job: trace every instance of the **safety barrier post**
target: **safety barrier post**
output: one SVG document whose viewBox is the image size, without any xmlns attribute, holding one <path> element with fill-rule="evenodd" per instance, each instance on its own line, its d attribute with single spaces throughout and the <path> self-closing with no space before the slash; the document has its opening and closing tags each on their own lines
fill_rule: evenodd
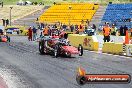
<svg viewBox="0 0 132 88">
<path fill-rule="evenodd" d="M 123 44 L 123 55 L 126 55 L 126 44 Z"/>
</svg>

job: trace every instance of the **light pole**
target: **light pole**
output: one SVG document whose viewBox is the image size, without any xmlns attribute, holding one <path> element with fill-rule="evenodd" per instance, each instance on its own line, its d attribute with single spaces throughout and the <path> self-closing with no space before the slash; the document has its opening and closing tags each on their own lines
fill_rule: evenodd
<svg viewBox="0 0 132 88">
<path fill-rule="evenodd" d="M 10 27 L 11 25 L 11 11 L 13 7 L 10 7 Z"/>
</svg>

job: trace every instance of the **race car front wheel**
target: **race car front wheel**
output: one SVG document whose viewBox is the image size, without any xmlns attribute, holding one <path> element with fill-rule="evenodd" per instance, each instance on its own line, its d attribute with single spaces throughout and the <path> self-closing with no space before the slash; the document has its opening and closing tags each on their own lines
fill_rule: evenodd
<svg viewBox="0 0 132 88">
<path fill-rule="evenodd" d="M 58 55 L 58 45 L 55 45 L 54 52 L 54 57 L 56 57 L 57 59 Z"/>
<path fill-rule="evenodd" d="M 39 43 L 39 50 L 40 54 L 44 54 L 44 42 L 42 41 L 40 42 Z"/>
<path fill-rule="evenodd" d="M 80 43 L 78 47 L 79 55 L 80 56 L 84 55 L 83 54 L 83 47 Z"/>
</svg>

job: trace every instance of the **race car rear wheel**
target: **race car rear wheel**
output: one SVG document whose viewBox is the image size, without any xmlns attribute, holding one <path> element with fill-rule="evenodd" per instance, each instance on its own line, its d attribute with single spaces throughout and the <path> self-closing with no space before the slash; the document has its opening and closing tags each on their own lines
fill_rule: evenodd
<svg viewBox="0 0 132 88">
<path fill-rule="evenodd" d="M 40 54 L 44 54 L 44 42 L 42 41 L 40 42 L 39 43 L 39 50 Z"/>
<path fill-rule="evenodd" d="M 0 36 L 0 42 L 2 42 L 2 38 Z"/>
<path fill-rule="evenodd" d="M 54 53 L 54 55 L 57 59 L 57 50 L 55 48 Z"/>
<path fill-rule="evenodd" d="M 10 42 L 10 38 L 11 37 L 7 36 L 7 41 Z"/>
<path fill-rule="evenodd" d="M 71 54 L 68 52 L 65 53 L 67 57 L 71 57 Z"/>
<path fill-rule="evenodd" d="M 78 47 L 79 55 L 80 56 L 84 55 L 83 54 L 83 47 L 80 43 Z"/>
</svg>

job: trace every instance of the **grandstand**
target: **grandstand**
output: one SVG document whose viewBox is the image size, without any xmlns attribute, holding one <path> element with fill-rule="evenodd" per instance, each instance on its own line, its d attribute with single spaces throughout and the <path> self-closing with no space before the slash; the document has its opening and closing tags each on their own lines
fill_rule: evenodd
<svg viewBox="0 0 132 88">
<path fill-rule="evenodd" d="M 129 28 L 131 27 L 130 18 L 132 18 L 132 4 L 108 4 L 106 11 L 102 19 L 101 25 L 103 25 L 104 22 L 108 22 L 112 24 L 115 23 L 116 23 L 118 29 L 122 24 L 122 26 L 127 25 L 128 29 Z"/>
<path fill-rule="evenodd" d="M 57 4 L 52 6 L 48 9 L 40 16 L 39 21 L 42 22 L 52 23 L 59 22 L 67 24 L 80 24 L 82 22 L 86 22 L 86 20 L 92 21 L 91 20 L 92 18 L 96 12 L 99 7 L 99 5 L 98 4 L 82 3 L 60 3 L 62 4 Z"/>
</svg>

